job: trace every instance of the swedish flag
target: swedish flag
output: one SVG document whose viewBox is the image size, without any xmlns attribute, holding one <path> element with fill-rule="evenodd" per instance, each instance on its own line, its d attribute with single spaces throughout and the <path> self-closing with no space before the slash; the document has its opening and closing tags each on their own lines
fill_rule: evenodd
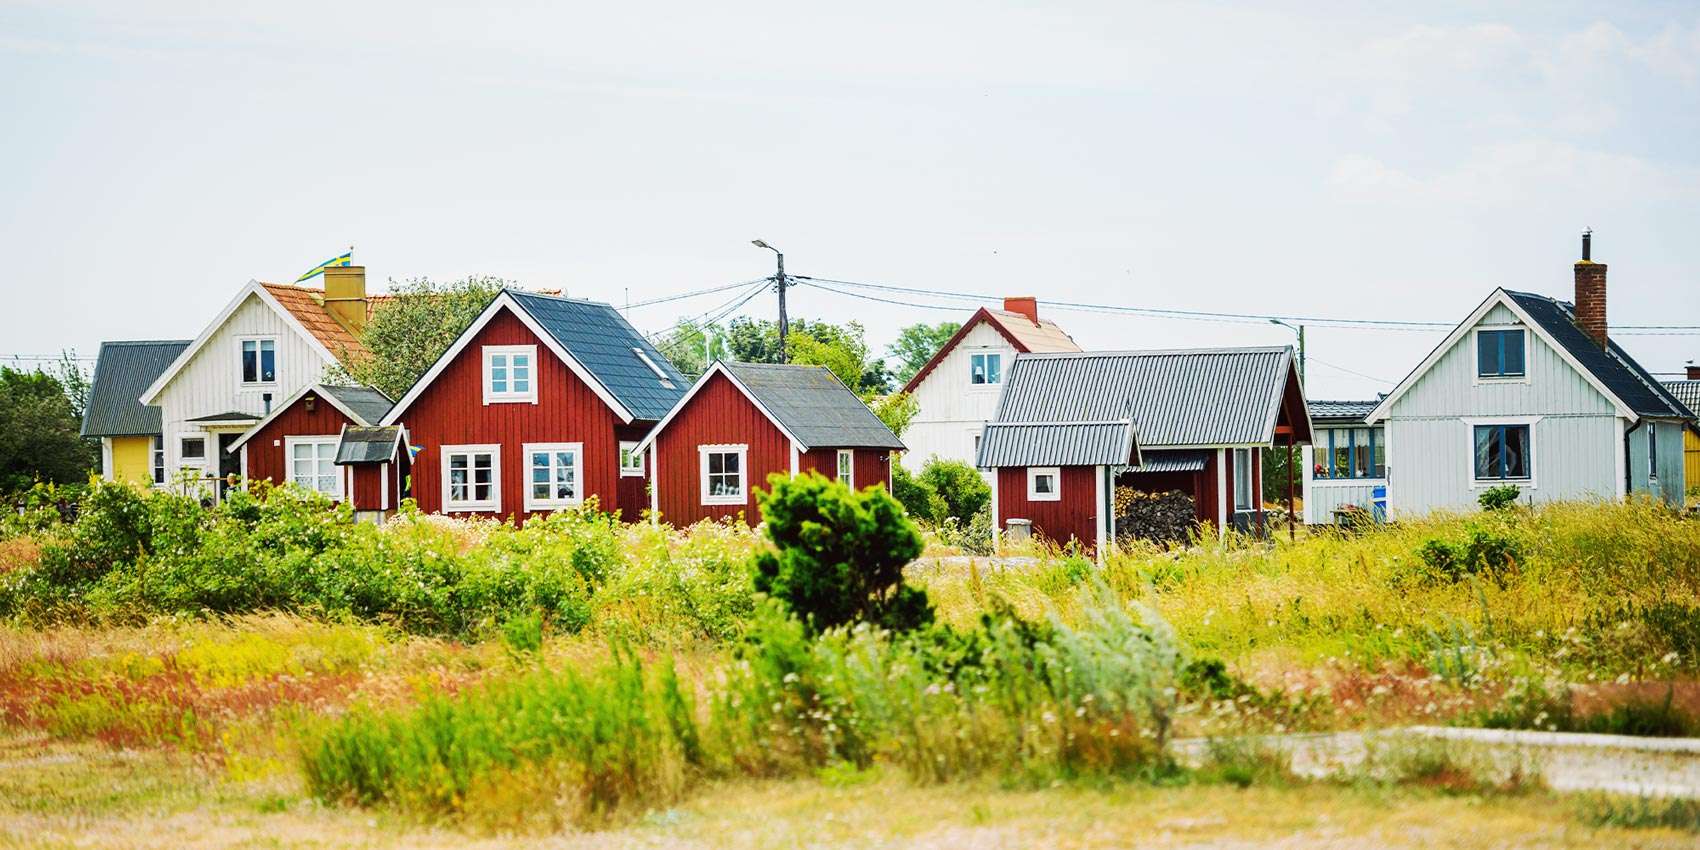
<svg viewBox="0 0 1700 850">
<path fill-rule="evenodd" d="M 323 273 L 328 268 L 350 266 L 352 262 L 352 246 L 348 251 L 338 256 L 319 264 L 302 275 L 297 279 L 297 283 L 308 280 Z"/>
</svg>

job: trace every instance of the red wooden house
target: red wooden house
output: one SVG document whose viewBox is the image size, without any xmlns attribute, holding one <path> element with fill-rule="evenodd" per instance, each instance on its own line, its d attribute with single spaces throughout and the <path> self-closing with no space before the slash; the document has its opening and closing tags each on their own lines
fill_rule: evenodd
<svg viewBox="0 0 1700 850">
<path fill-rule="evenodd" d="M 647 504 L 647 471 L 635 445 L 682 397 L 687 382 L 667 360 L 613 308 L 606 304 L 508 289 L 501 292 L 382 420 L 384 425 L 403 425 L 413 449 L 412 495 L 425 512 L 523 517 L 597 500 L 601 508 L 633 521 Z"/>
<path fill-rule="evenodd" d="M 652 504 L 660 518 L 679 525 L 740 515 L 753 525 L 761 520 L 754 493 L 774 472 L 793 475 L 813 470 L 859 489 L 878 484 L 889 486 L 894 452 L 904 449 L 898 438 L 857 396 L 824 367 L 715 362 L 640 445 L 654 472 Z"/>
<path fill-rule="evenodd" d="M 1262 451 L 1275 446 L 1310 442 L 1311 426 L 1290 347 L 1018 355 L 1009 371 L 996 417 L 985 429 L 977 464 L 996 473 L 992 507 L 994 534 L 1007 530 L 1012 519 L 1030 523 L 1031 532 L 1060 544 L 1073 540 L 1098 551 L 1115 538 L 1112 495 L 1118 486 L 1156 494 L 1177 490 L 1191 496 L 1199 523 L 1260 534 L 1266 531 L 1261 490 Z"/>
<path fill-rule="evenodd" d="M 391 409 L 392 401 L 378 390 L 362 387 L 309 384 L 279 405 L 233 442 L 228 450 L 238 455 L 242 478 L 252 481 L 265 480 L 277 485 L 293 483 L 341 502 L 364 492 L 368 498 L 352 500 L 357 511 L 390 510 L 399 503 L 399 480 L 392 474 L 389 481 L 380 483 L 378 470 L 372 470 L 368 481 L 356 481 L 353 470 L 336 463 L 345 429 L 375 426 Z"/>
</svg>

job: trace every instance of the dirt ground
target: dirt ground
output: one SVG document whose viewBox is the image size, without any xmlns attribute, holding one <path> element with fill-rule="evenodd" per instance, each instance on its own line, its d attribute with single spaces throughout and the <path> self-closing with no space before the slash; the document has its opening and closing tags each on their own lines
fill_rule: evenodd
<svg viewBox="0 0 1700 850">
<path fill-rule="evenodd" d="M 1693 848 L 1696 835 L 1663 829 L 1594 828 L 1577 818 L 1574 800 L 1540 791 L 1510 796 L 1452 796 L 1428 790 L 1309 785 L 1240 789 L 1229 786 L 1154 787 L 1140 784 L 1013 791 L 988 784 L 917 787 L 900 778 L 877 773 L 813 781 L 727 783 L 703 789 L 672 809 L 645 814 L 605 831 L 503 836 L 461 826 L 421 824 L 392 813 L 321 806 L 305 796 L 289 773 L 247 782 L 231 781 L 225 770 L 184 757 L 55 744 L 38 737 L 13 737 L 0 741 L 0 847 L 59 848 L 337 847 L 784 848 L 1127 848 L 1551 848 L 1590 847 Z"/>
</svg>

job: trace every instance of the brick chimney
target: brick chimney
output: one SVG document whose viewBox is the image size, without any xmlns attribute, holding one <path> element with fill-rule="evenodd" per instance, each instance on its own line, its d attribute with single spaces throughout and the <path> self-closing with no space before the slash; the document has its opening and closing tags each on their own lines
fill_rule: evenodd
<svg viewBox="0 0 1700 850">
<path fill-rule="evenodd" d="M 1007 312 L 1017 313 L 1025 316 L 1037 326 L 1038 322 L 1037 299 L 1032 296 L 1005 296 L 1002 309 Z"/>
<path fill-rule="evenodd" d="M 1686 380 L 1700 380 L 1700 365 L 1695 365 L 1691 363 L 1686 366 Z"/>
<path fill-rule="evenodd" d="M 1603 348 L 1608 341 L 1607 300 L 1607 265 L 1591 261 L 1591 230 L 1583 234 L 1582 259 L 1574 265 L 1574 303 L 1577 323 L 1585 333 Z"/>
<path fill-rule="evenodd" d="M 324 299 L 326 310 L 341 324 L 357 336 L 366 324 L 368 313 L 365 273 L 363 266 L 335 266 L 324 269 L 325 294 Z"/>
</svg>

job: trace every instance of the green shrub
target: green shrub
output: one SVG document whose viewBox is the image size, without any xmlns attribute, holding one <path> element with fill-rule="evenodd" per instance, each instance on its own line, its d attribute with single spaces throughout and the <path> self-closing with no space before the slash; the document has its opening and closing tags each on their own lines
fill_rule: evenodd
<svg viewBox="0 0 1700 850">
<path fill-rule="evenodd" d="M 1521 548 L 1516 540 L 1504 532 L 1471 524 L 1466 527 L 1467 538 L 1460 543 L 1432 537 L 1424 542 L 1417 552 L 1423 569 L 1418 577 L 1423 582 L 1433 584 L 1454 583 L 1473 576 L 1484 576 L 1504 588 L 1509 575 L 1516 571 L 1522 558 Z"/>
<path fill-rule="evenodd" d="M 948 506 L 931 485 L 915 477 L 902 464 L 893 467 L 892 494 L 903 507 L 910 518 L 931 523 L 940 523 L 948 512 Z"/>
<path fill-rule="evenodd" d="M 943 502 L 943 512 L 933 517 L 936 522 L 942 522 L 947 518 L 955 518 L 959 524 L 968 524 L 977 513 L 988 508 L 991 500 L 991 491 L 983 476 L 972 465 L 958 461 L 935 458 L 926 461 L 919 476 L 919 481 L 932 489 Z"/>
<path fill-rule="evenodd" d="M 1478 497 L 1479 504 L 1484 510 L 1493 511 L 1500 511 L 1515 505 L 1520 495 L 1520 490 L 1516 485 L 1508 484 L 1488 488 L 1482 491 Z"/>
<path fill-rule="evenodd" d="M 992 544 L 990 509 L 988 505 L 973 516 L 965 526 L 953 517 L 948 517 L 936 529 L 940 540 L 947 545 L 954 546 L 971 555 L 989 555 L 993 553 Z"/>
<path fill-rule="evenodd" d="M 812 628 L 822 630 L 854 622 L 866 622 L 896 631 L 918 627 L 932 620 L 932 609 L 923 590 L 904 584 L 902 570 L 923 550 L 920 535 L 896 502 L 882 487 L 857 492 L 812 472 L 807 475 L 789 478 L 777 474 L 769 478 L 771 490 L 758 496 L 764 522 L 776 549 L 756 556 L 755 589 L 782 601 Z"/>
</svg>

